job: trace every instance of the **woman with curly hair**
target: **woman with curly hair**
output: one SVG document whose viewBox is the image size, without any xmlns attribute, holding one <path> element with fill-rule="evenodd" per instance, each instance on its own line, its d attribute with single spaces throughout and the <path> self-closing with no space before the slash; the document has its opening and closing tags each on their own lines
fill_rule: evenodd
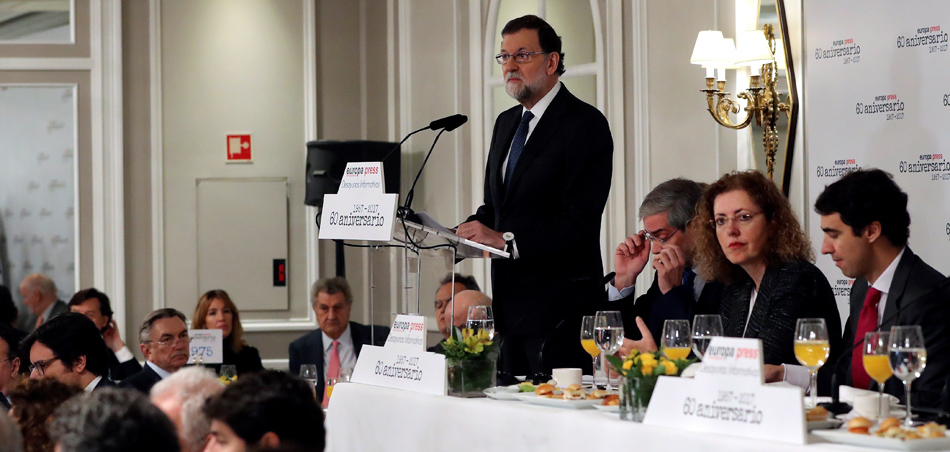
<svg viewBox="0 0 950 452">
<path fill-rule="evenodd" d="M 808 387 L 808 371 L 799 365 L 794 353 L 795 325 L 798 318 L 825 318 L 831 345 L 831 357 L 819 372 L 819 393 L 830 394 L 830 381 L 836 356 L 842 352 L 840 317 L 832 290 L 825 276 L 812 264 L 814 257 L 810 242 L 791 209 L 789 202 L 772 181 L 756 170 L 727 174 L 708 187 L 697 206 L 697 218 L 688 226 L 695 242 L 698 273 L 706 280 L 716 279 L 727 284 L 722 296 L 720 311 L 725 336 L 762 339 L 767 381 L 787 381 L 802 387 Z"/>
<path fill-rule="evenodd" d="M 223 364 L 235 364 L 238 375 L 263 370 L 262 362 L 258 350 L 254 347 L 249 346 L 243 338 L 243 329 L 237 307 L 225 290 L 211 290 L 202 295 L 198 302 L 192 318 L 191 329 L 223 329 Z M 208 365 L 218 372 L 221 364 Z"/>
<path fill-rule="evenodd" d="M 7 396 L 13 404 L 9 414 L 18 425 L 23 438 L 24 445 L 23 452 L 51 452 L 55 449 L 48 430 L 53 413 L 61 404 L 76 395 L 83 392 L 81 388 L 64 384 L 52 377 L 37 379 L 27 379 L 17 383 Z"/>
</svg>

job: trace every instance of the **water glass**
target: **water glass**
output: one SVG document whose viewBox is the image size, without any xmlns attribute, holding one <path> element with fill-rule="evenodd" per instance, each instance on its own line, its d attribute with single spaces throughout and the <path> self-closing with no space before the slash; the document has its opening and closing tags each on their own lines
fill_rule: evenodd
<svg viewBox="0 0 950 452">
<path fill-rule="evenodd" d="M 475 332 L 482 330 L 486 330 L 489 336 L 489 340 L 492 340 L 494 335 L 494 320 L 491 306 L 470 306 L 468 310 L 467 319 L 467 327 L 471 329 Z"/>
<path fill-rule="evenodd" d="M 315 400 L 317 395 L 316 390 L 319 378 L 316 364 L 301 364 L 300 369 L 299 376 L 306 381 L 310 386 L 314 394 Z"/>
<path fill-rule="evenodd" d="M 619 351 L 623 343 L 624 335 L 624 329 L 620 311 L 597 311 L 595 318 L 594 332 L 595 334 L 595 342 L 598 348 L 606 355 L 611 355 Z M 607 387 L 607 393 L 612 391 L 608 372 Z"/>
<path fill-rule="evenodd" d="M 694 315 L 692 334 L 692 348 L 697 357 L 701 360 L 713 337 L 719 337 L 723 336 L 723 329 L 720 315 Z"/>
<path fill-rule="evenodd" d="M 914 425 L 911 412 L 911 385 L 914 380 L 919 377 L 926 366 L 927 354 L 921 328 L 920 326 L 893 326 L 890 331 L 889 357 L 890 365 L 894 375 L 904 383 L 906 399 L 905 405 L 906 409 L 905 426 L 909 428 Z"/>
<path fill-rule="evenodd" d="M 226 364 L 222 364 L 219 370 L 218 376 L 226 379 L 230 381 L 237 376 L 237 372 L 236 365 Z"/>
</svg>

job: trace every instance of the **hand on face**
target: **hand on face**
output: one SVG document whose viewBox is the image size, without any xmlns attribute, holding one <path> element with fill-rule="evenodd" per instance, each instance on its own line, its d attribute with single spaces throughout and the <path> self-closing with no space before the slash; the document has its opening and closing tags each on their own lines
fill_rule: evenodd
<svg viewBox="0 0 950 452">
<path fill-rule="evenodd" d="M 632 286 L 639 275 L 645 267 L 649 259 L 650 251 L 650 241 L 645 238 L 645 231 L 641 231 L 631 236 L 626 238 L 624 242 L 620 243 L 616 249 L 614 259 L 614 266 L 616 274 L 614 282 L 615 287 L 619 289 Z"/>
<path fill-rule="evenodd" d="M 682 285 L 684 270 L 687 264 L 685 255 L 679 247 L 668 243 L 657 255 L 654 259 L 653 266 L 657 271 L 659 289 L 664 295 L 673 288 Z"/>
</svg>

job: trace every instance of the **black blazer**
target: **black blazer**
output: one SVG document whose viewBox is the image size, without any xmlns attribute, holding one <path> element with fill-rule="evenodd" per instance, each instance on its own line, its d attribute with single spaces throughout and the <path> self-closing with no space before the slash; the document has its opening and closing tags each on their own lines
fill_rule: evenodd
<svg viewBox="0 0 950 452">
<path fill-rule="evenodd" d="M 152 387 L 162 379 L 147 363 L 141 371 L 130 377 L 122 381 L 118 386 L 122 388 L 128 388 L 135 389 L 147 395 L 148 395 Z"/>
<path fill-rule="evenodd" d="M 109 368 L 107 377 L 113 381 L 122 381 L 136 374 L 143 369 L 140 363 L 134 358 L 124 362 L 119 362 L 114 352 L 110 349 L 107 355 L 108 365 Z"/>
<path fill-rule="evenodd" d="M 223 356 L 221 364 L 210 364 L 206 366 L 214 370 L 215 373 L 218 373 L 222 364 L 230 364 L 236 366 L 237 374 L 240 375 L 259 371 L 264 369 L 258 349 L 254 347 L 246 345 L 242 348 L 240 352 L 235 353 L 232 348 L 233 344 L 230 336 L 223 339 Z"/>
<path fill-rule="evenodd" d="M 664 321 L 668 319 L 688 319 L 692 324 L 693 316 L 700 314 L 719 314 L 720 308 L 720 301 L 724 287 L 723 283 L 716 281 L 709 281 L 705 285 L 697 301 L 692 288 L 681 285 L 673 288 L 665 294 L 660 291 L 657 277 L 655 272 L 653 283 L 646 293 L 634 300 L 634 294 L 617 301 L 620 305 L 619 309 L 622 315 L 625 337 L 639 341 L 642 337 L 634 319 L 639 316 L 643 319 L 657 343 L 661 340 Z"/>
<path fill-rule="evenodd" d="M 731 337 L 759 338 L 763 341 L 764 364 L 799 364 L 794 353 L 795 326 L 798 318 L 825 318 L 831 350 L 828 362 L 818 371 L 818 384 L 819 394 L 830 394 L 830 382 L 833 371 L 833 364 L 843 349 L 840 317 L 832 290 L 825 276 L 817 267 L 807 262 L 784 262 L 767 267 L 747 326 L 746 322 L 754 281 L 747 277 L 724 288 L 720 313 L 723 322 L 724 334 Z"/>
<path fill-rule="evenodd" d="M 912 406 L 934 407 L 938 405 L 945 380 L 950 376 L 950 307 L 950 296 L 942 285 L 946 278 L 942 274 L 927 264 L 907 247 L 898 265 L 888 292 L 882 320 L 887 320 L 901 310 L 896 319 L 888 321 L 880 326 L 881 330 L 888 332 L 893 325 L 921 325 L 928 354 L 927 365 L 921 376 L 912 383 Z M 868 281 L 859 277 L 854 283 L 850 295 L 850 314 L 844 332 L 844 343 L 848 345 L 854 344 L 858 319 L 869 287 Z M 896 396 L 903 402 L 906 397 L 903 385 L 897 378 L 891 378 L 885 385 L 885 391 Z M 838 369 L 840 383 L 852 385 L 850 358 L 845 357 Z"/>
<path fill-rule="evenodd" d="M 292 342 L 289 346 L 289 369 L 292 374 L 299 375 L 300 365 L 305 364 L 313 364 L 317 365 L 318 381 L 316 391 L 317 401 L 322 403 L 325 381 L 324 372 L 322 330 L 316 329 Z M 351 321 L 349 325 L 355 353 L 358 358 L 362 345 L 370 343 L 370 327 Z M 374 338 L 374 345 L 380 346 L 384 345 L 389 333 L 389 328 L 381 326 L 373 326 Z"/>
<path fill-rule="evenodd" d="M 93 389 L 93 391 L 97 391 L 106 388 L 115 387 L 118 385 L 106 376 L 103 376 L 97 384 Z"/>
<path fill-rule="evenodd" d="M 19 328 L 30 333 L 35 329 L 38 316 L 30 311 L 29 310 L 25 310 L 26 315 L 22 315 L 19 320 Z M 69 312 L 69 308 L 67 303 L 61 300 L 56 300 L 51 311 L 49 318 L 44 320 L 44 322 L 51 318 L 63 313 Z"/>
<path fill-rule="evenodd" d="M 519 105 L 500 114 L 495 123 L 489 151 L 484 188 L 484 203 L 467 221 L 476 220 L 498 232 L 513 232 L 520 259 L 492 259 L 493 308 L 498 332 L 532 336 L 543 336 L 551 332 L 559 321 L 584 309 L 595 310 L 592 304 L 604 299 L 600 243 L 600 224 L 611 182 L 613 143 L 606 117 L 594 107 L 578 99 L 563 84 L 531 134 L 517 163 L 507 189 L 502 180 L 502 169 L 524 109 Z"/>
</svg>

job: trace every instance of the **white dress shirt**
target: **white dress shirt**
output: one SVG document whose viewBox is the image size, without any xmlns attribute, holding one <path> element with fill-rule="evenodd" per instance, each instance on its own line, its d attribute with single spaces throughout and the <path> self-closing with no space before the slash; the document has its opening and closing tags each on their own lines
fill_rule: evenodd
<svg viewBox="0 0 950 452">
<path fill-rule="evenodd" d="M 338 349 L 340 357 L 340 368 L 354 368 L 357 360 L 350 327 L 348 323 L 346 328 L 340 337 L 336 339 L 339 343 Z M 332 352 L 332 343 L 334 340 L 321 330 L 323 343 L 324 375 L 327 372 Z"/>
<path fill-rule="evenodd" d="M 88 384 L 84 389 L 85 392 L 92 392 L 93 390 L 102 378 L 102 376 L 98 376 Z"/>
<path fill-rule="evenodd" d="M 147 365 L 157 374 L 162 378 L 160 379 L 164 379 L 171 375 L 171 373 L 161 368 L 157 365 L 153 363 L 150 361 L 146 361 L 146 365 Z"/>
</svg>

